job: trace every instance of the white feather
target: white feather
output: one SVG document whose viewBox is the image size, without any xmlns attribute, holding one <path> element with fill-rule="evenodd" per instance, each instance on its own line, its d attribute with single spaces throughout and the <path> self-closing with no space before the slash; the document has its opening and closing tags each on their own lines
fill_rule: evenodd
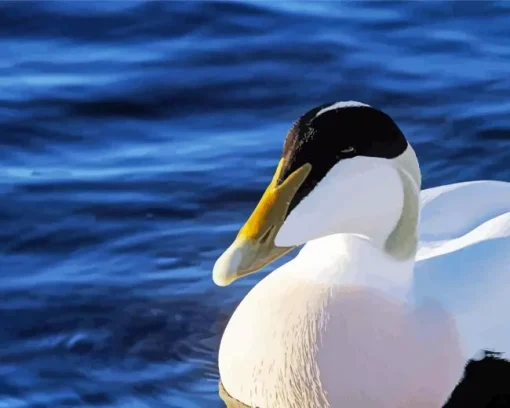
<svg viewBox="0 0 510 408">
<path fill-rule="evenodd" d="M 352 107 L 371 107 L 368 105 L 360 102 L 354 101 L 343 101 L 341 102 L 337 102 L 325 108 L 324 108 L 317 113 L 316 116 L 317 117 L 321 115 L 326 112 L 337 109 Z"/>
</svg>

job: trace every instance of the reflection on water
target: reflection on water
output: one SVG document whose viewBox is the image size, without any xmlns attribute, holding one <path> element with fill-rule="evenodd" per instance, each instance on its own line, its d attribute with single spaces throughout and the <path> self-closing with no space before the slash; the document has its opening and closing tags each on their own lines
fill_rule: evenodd
<svg viewBox="0 0 510 408">
<path fill-rule="evenodd" d="M 225 389 L 220 381 L 218 385 L 219 391 L 219 395 L 225 404 L 226 408 L 252 408 L 238 401 L 231 397 Z"/>
</svg>

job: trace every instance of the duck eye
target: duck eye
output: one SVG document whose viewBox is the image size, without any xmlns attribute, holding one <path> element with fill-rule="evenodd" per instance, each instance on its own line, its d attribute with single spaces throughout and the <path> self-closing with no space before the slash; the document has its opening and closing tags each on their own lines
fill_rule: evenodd
<svg viewBox="0 0 510 408">
<path fill-rule="evenodd" d="M 350 153 L 355 152 L 355 148 L 351 146 L 345 149 L 341 150 L 342 153 Z"/>
</svg>

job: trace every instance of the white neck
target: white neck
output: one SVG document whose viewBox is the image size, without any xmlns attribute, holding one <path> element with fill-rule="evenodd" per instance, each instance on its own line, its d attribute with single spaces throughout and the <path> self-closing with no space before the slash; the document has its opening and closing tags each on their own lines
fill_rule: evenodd
<svg viewBox="0 0 510 408">
<path fill-rule="evenodd" d="M 339 162 L 316 187 L 290 214 L 276 237 L 276 244 L 283 246 L 306 244 L 299 254 L 292 262 L 300 264 L 295 269 L 303 272 L 302 278 L 329 284 L 354 285 L 377 288 L 401 298 L 406 296 L 414 265 L 418 238 L 420 175 L 417 158 L 413 149 L 409 146 L 401 156 L 392 160 L 363 157 Z"/>
<path fill-rule="evenodd" d="M 330 287 L 338 285 L 353 287 L 361 287 L 372 288 L 380 290 L 396 299 L 406 300 L 412 279 L 414 263 L 414 258 L 403 260 L 397 259 L 376 247 L 373 242 L 364 237 L 351 234 L 335 234 L 312 241 L 306 244 L 295 258 L 291 262 L 294 266 L 293 278 L 311 281 L 318 284 L 324 284 Z"/>
<path fill-rule="evenodd" d="M 334 234 L 351 234 L 366 237 L 372 245 L 397 260 L 415 259 L 417 244 L 417 229 L 419 213 L 419 189 L 421 181 L 417 159 L 413 149 L 409 146 L 403 154 L 392 160 L 362 156 L 338 162 L 311 192 L 289 215 L 275 238 L 276 246 L 295 246 Z"/>
</svg>

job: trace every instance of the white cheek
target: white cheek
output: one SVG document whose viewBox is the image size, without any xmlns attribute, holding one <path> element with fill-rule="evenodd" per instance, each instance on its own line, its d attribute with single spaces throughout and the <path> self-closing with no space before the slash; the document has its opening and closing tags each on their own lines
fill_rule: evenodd
<svg viewBox="0 0 510 408">
<path fill-rule="evenodd" d="M 385 222 L 394 223 L 399 216 L 402 209 L 403 195 L 402 186 L 398 173 L 389 160 L 362 156 L 351 159 L 344 160 L 336 164 L 316 187 L 293 209 L 276 236 L 275 241 L 276 246 L 290 246 L 299 245 L 317 238 L 337 233 L 353 233 L 371 236 L 377 232 L 375 227 Z"/>
</svg>

